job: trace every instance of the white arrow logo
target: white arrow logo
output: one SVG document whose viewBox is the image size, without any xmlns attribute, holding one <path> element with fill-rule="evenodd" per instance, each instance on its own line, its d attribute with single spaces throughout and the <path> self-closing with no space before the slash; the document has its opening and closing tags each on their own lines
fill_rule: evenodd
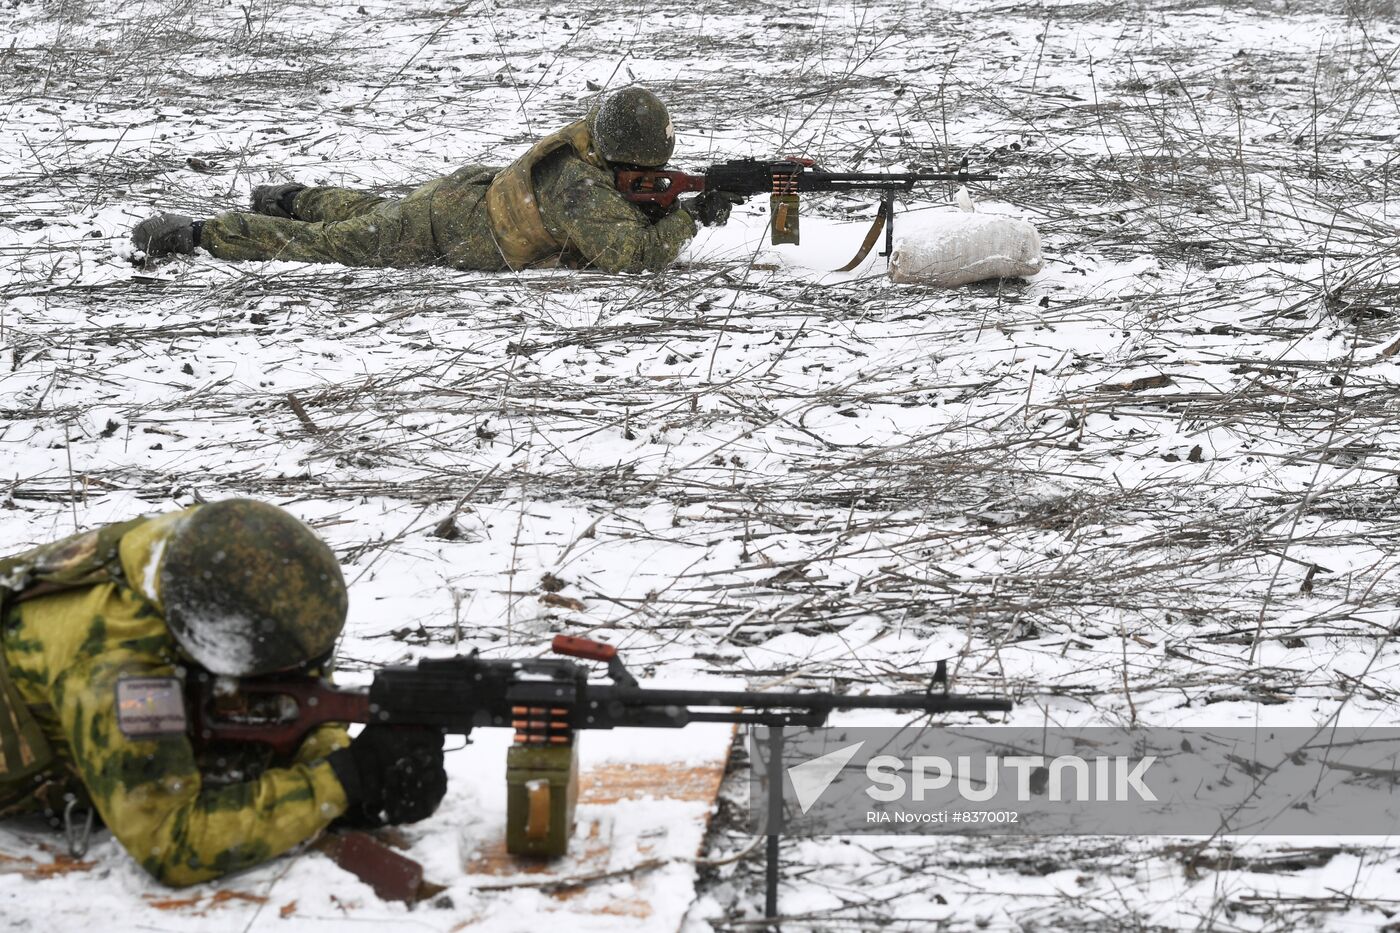
<svg viewBox="0 0 1400 933">
<path fill-rule="evenodd" d="M 789 767 L 787 771 L 803 814 L 807 813 L 864 744 L 862 741 L 800 764 Z"/>
</svg>

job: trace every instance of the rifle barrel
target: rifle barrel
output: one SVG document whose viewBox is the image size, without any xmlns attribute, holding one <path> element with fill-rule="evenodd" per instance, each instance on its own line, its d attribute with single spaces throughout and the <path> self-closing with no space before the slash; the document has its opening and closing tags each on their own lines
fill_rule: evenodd
<svg viewBox="0 0 1400 933">
<path fill-rule="evenodd" d="M 953 711 L 1010 711 L 1014 705 L 1008 700 L 993 697 L 948 695 L 938 693 L 915 693 L 869 696 L 844 696 L 820 693 L 761 693 L 738 691 L 706 691 L 639 688 L 607 688 L 609 699 L 631 706 L 660 706 L 741 708 L 769 710 L 907 709 L 928 712 Z"/>
<path fill-rule="evenodd" d="M 834 180 L 856 182 L 876 182 L 887 181 L 893 183 L 928 181 L 972 181 L 997 180 L 999 176 L 993 174 L 960 172 L 952 173 L 833 173 L 817 171 L 812 174 L 813 179 Z"/>
<path fill-rule="evenodd" d="M 817 173 L 797 175 L 797 190 L 812 192 L 851 191 L 912 191 L 917 183 L 938 181 L 963 183 L 967 182 L 997 180 L 995 175 L 963 173 L 920 173 L 898 174 L 866 173 Z"/>
</svg>

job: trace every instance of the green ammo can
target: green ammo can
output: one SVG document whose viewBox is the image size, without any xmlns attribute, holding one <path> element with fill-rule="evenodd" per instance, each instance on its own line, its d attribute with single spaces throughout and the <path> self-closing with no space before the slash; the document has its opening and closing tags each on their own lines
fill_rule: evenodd
<svg viewBox="0 0 1400 933">
<path fill-rule="evenodd" d="M 551 858 L 564 855 L 573 829 L 578 790 L 577 748 L 572 740 L 564 744 L 537 745 L 517 743 L 507 751 L 507 821 L 506 844 L 508 854 Z"/>
<path fill-rule="evenodd" d="M 795 193 L 779 193 L 775 191 L 770 197 L 771 225 L 770 240 L 773 245 L 791 244 L 796 245 L 800 243 L 799 209 L 800 211 L 799 196 Z"/>
</svg>

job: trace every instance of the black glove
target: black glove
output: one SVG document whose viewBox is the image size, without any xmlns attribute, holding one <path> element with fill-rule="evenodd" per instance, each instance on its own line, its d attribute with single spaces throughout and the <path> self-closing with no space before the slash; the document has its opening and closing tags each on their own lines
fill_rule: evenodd
<svg viewBox="0 0 1400 933">
<path fill-rule="evenodd" d="M 722 191 L 706 191 L 694 197 L 681 200 L 682 207 L 704 226 L 721 226 L 727 223 L 733 205 L 743 203 L 745 197 Z"/>
<path fill-rule="evenodd" d="M 416 822 L 428 817 L 436 810 L 446 792 L 447 780 L 443 764 L 443 735 L 433 728 L 370 725 L 354 738 L 350 746 L 332 753 L 327 759 L 345 791 L 349 805 L 343 820 L 347 825 L 365 828 Z"/>
<path fill-rule="evenodd" d="M 296 219 L 293 208 L 295 198 L 306 186 L 293 183 L 274 185 L 260 185 L 253 188 L 250 200 L 250 210 L 254 213 L 286 219 Z"/>
<path fill-rule="evenodd" d="M 185 215 L 169 213 L 159 213 L 138 223 L 132 232 L 131 239 L 135 247 L 145 253 L 148 258 L 160 257 L 178 253 L 185 254 L 192 253 L 199 244 L 199 234 L 202 224 Z"/>
</svg>

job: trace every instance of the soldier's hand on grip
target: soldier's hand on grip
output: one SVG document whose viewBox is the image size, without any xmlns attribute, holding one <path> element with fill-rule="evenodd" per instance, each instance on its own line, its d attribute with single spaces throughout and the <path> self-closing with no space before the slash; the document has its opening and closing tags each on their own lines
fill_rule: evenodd
<svg viewBox="0 0 1400 933">
<path fill-rule="evenodd" d="M 704 226 L 721 226 L 727 223 L 733 205 L 743 203 L 745 198 L 741 196 L 718 190 L 708 190 L 692 198 L 682 200 L 682 206 Z"/>
<path fill-rule="evenodd" d="M 431 816 L 446 793 L 447 781 L 443 763 L 443 734 L 434 728 L 370 725 L 357 735 L 349 747 L 335 752 L 328 759 L 345 791 L 350 806 L 342 820 L 348 825 L 366 828 L 416 822 Z"/>
</svg>

